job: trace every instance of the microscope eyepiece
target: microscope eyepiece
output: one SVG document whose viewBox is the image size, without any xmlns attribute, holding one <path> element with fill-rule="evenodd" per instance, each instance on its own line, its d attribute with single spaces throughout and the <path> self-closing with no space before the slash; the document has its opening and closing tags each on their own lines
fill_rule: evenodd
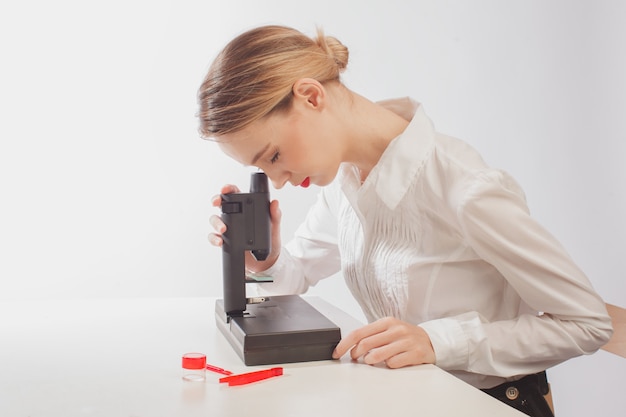
<svg viewBox="0 0 626 417">
<path fill-rule="evenodd" d="M 268 176 L 263 172 L 256 172 L 251 174 L 250 191 L 252 193 L 269 193 Z"/>
</svg>

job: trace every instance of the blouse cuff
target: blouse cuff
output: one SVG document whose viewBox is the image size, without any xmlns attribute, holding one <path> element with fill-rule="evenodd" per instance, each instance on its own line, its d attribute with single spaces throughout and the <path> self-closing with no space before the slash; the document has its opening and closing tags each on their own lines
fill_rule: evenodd
<svg viewBox="0 0 626 417">
<path fill-rule="evenodd" d="M 467 336 L 461 324 L 458 320 L 451 318 L 446 318 L 429 321 L 419 324 L 426 332 L 430 338 L 435 353 L 436 359 L 435 365 L 445 370 L 462 370 L 467 368 L 469 360 L 469 352 Z"/>
</svg>

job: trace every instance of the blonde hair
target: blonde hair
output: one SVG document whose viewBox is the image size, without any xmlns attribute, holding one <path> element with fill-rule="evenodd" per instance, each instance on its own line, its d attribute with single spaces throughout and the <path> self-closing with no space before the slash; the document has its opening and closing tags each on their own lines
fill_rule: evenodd
<svg viewBox="0 0 626 417">
<path fill-rule="evenodd" d="M 243 33 L 226 45 L 213 62 L 198 92 L 200 128 L 200 135 L 205 138 L 210 138 L 239 130 L 273 112 L 290 109 L 293 84 L 301 78 L 312 78 L 322 83 L 339 80 L 340 73 L 346 68 L 348 61 L 348 49 L 333 37 L 325 36 L 319 28 L 316 35 L 313 39 L 292 28 L 280 26 L 263 26 Z"/>
</svg>

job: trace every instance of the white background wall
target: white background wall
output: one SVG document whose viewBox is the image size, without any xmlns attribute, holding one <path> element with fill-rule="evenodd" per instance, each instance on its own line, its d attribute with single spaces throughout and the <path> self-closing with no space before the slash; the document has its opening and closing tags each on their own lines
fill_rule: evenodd
<svg viewBox="0 0 626 417">
<path fill-rule="evenodd" d="M 625 250 L 626 175 L 626 3 L 617 0 L 365 1 L 320 0 L 306 4 L 288 0 L 178 0 L 36 1 L 0 5 L 0 257 L 0 299 L 114 297 L 217 296 L 221 295 L 221 253 L 206 242 L 211 197 L 228 181 L 247 188 L 249 171 L 221 155 L 216 145 L 198 138 L 196 92 L 212 58 L 229 39 L 252 26 L 271 23 L 290 25 L 312 35 L 318 25 L 350 47 L 351 59 L 344 81 L 351 88 L 373 100 L 409 95 L 421 101 L 438 129 L 471 142 L 491 165 L 509 170 L 525 188 L 532 212 L 561 240 L 607 301 L 626 307 Z M 603 352 L 570 361 L 551 371 L 559 416 L 623 415 L 621 382 L 626 360 Z M 316 196 L 315 186 L 306 190 L 290 188 L 272 193 L 283 207 L 285 237 L 291 234 Z M 361 318 L 360 311 L 337 276 L 313 291 Z"/>
</svg>

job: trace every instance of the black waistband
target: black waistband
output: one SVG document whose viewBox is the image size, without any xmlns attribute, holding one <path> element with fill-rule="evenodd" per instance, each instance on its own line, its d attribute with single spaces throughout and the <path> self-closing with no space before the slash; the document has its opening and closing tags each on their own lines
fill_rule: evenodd
<svg viewBox="0 0 626 417">
<path fill-rule="evenodd" d="M 487 389 L 481 389 L 493 397 L 506 396 L 506 392 L 509 387 L 514 386 L 519 389 L 526 388 L 538 388 L 540 395 L 546 395 L 549 391 L 549 385 L 548 385 L 546 372 L 543 371 L 536 374 L 532 374 L 515 381 L 509 381 L 494 387 Z"/>
<path fill-rule="evenodd" d="M 487 389 L 483 389 L 484 392 L 510 406 L 530 416 L 537 417 L 555 417 L 545 397 L 549 392 L 550 389 L 547 380 L 546 371 L 526 376 L 516 381 L 508 381 L 495 387 Z"/>
</svg>

